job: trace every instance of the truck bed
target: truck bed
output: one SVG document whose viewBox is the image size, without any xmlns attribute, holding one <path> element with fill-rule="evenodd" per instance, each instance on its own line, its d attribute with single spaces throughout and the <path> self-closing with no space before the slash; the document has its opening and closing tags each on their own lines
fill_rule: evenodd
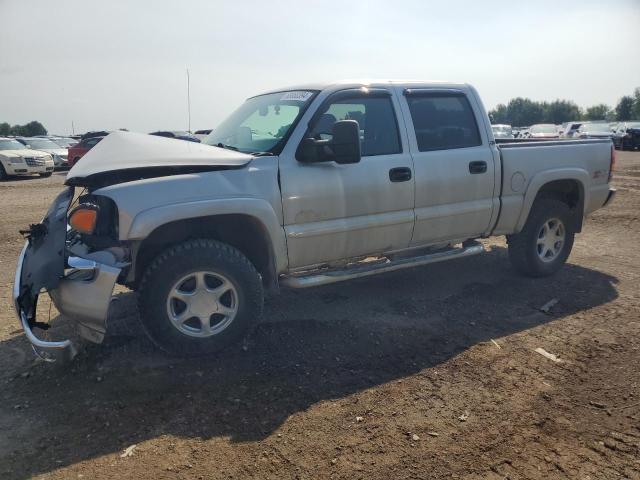
<svg viewBox="0 0 640 480">
<path fill-rule="evenodd" d="M 612 143 L 607 139 L 567 140 L 533 140 L 518 140 L 496 141 L 500 153 L 502 170 L 501 181 L 501 209 L 498 222 L 493 231 L 496 235 L 510 233 L 521 229 L 530 209 L 539 186 L 561 178 L 579 178 L 579 190 L 584 197 L 584 215 L 588 214 L 601 206 L 606 200 L 609 189 L 608 183 L 609 171 L 611 167 Z"/>
</svg>

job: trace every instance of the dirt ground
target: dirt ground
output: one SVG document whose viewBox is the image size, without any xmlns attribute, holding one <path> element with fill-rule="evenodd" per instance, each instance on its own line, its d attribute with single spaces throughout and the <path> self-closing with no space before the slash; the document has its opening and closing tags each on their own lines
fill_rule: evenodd
<svg viewBox="0 0 640 480">
<path fill-rule="evenodd" d="M 0 478 L 287 479 L 392 479 L 417 478 L 500 479 L 507 478 L 640 479 L 640 153 L 618 153 L 616 202 L 592 216 L 577 240 L 567 266 L 553 278 L 531 279 L 518 276 L 509 266 L 503 239 L 487 240 L 488 254 L 305 291 L 288 291 L 266 302 L 264 319 L 247 343 L 210 359 L 183 360 L 165 357 L 150 345 L 138 328 L 133 294 L 122 290 L 113 305 L 108 338 L 103 345 L 85 345 L 73 363 L 55 366 L 35 360 L 12 310 L 11 291 L 15 264 L 22 242 L 17 230 L 41 218 L 63 183 L 64 175 L 11 181 L 0 184 Z M 72 327 L 51 308 L 52 336 L 65 334 Z M 540 347 L 560 358 L 557 363 L 535 352 Z M 546 315 L 539 309 L 553 298 L 558 301 Z"/>
</svg>

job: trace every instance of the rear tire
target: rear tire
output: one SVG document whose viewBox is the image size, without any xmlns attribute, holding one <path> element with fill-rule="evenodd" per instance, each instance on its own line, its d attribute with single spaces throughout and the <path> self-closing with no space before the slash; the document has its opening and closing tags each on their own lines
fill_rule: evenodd
<svg viewBox="0 0 640 480">
<path fill-rule="evenodd" d="M 168 249 L 157 257 L 146 270 L 141 281 L 139 291 L 139 306 L 141 322 L 151 340 L 164 351 L 179 356 L 195 356 L 213 353 L 233 345 L 247 335 L 262 313 L 263 299 L 263 290 L 261 278 L 252 263 L 238 250 L 226 244 L 211 239 L 198 239 L 185 242 Z"/>
<path fill-rule="evenodd" d="M 6 180 L 9 178 L 4 167 L 0 161 L 0 181 Z"/>
<path fill-rule="evenodd" d="M 507 236 L 509 258 L 515 269 L 522 274 L 533 277 L 540 277 L 552 275 L 561 268 L 569 256 L 573 245 L 575 234 L 572 229 L 571 211 L 568 205 L 560 200 L 553 198 L 539 198 L 534 203 L 521 233 Z"/>
</svg>

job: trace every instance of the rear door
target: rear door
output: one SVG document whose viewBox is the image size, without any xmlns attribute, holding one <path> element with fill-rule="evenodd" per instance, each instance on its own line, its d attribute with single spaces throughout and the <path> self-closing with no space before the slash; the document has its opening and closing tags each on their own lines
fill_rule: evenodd
<svg viewBox="0 0 640 480">
<path fill-rule="evenodd" d="M 360 162 L 355 164 L 339 164 L 332 162 L 310 164 L 297 162 L 294 151 L 286 148 L 280 157 L 280 170 L 283 212 L 290 267 L 294 268 L 406 248 L 410 242 L 413 228 L 414 185 L 412 160 L 408 150 L 406 131 L 399 110 L 399 101 L 386 89 L 349 89 L 336 92 L 323 101 L 309 123 L 305 138 L 330 139 L 333 125 L 336 121 L 348 119 L 357 121 L 360 129 L 362 157 Z"/>
<path fill-rule="evenodd" d="M 416 221 L 411 242 L 412 246 L 433 244 L 441 241 L 460 240 L 481 236 L 489 230 L 495 203 L 495 169 L 493 152 L 489 144 L 490 140 L 477 121 L 484 112 L 478 104 L 462 90 L 420 88 L 416 89 L 405 89 L 399 92 L 404 115 L 407 120 L 410 150 L 413 157 L 416 187 L 415 200 Z"/>
</svg>

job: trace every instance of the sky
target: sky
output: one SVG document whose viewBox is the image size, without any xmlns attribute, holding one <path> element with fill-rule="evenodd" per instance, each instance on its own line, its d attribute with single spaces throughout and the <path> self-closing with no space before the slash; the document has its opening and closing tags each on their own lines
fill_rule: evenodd
<svg viewBox="0 0 640 480">
<path fill-rule="evenodd" d="M 519 95 L 537 100 L 571 99 L 583 107 L 599 103 L 613 104 L 640 84 L 640 0 L 582 1 L 572 2 L 545 1 L 458 0 L 454 2 L 419 0 L 230 1 L 184 0 L 0 0 L 0 122 L 19 124 L 38 119 L 51 133 L 64 134 L 94 130 L 125 128 L 136 131 L 188 128 L 187 68 L 190 74 L 191 130 L 213 128 L 248 97 L 267 90 L 298 84 L 353 78 L 440 80 L 471 83 L 477 88 L 488 110 Z"/>
</svg>

